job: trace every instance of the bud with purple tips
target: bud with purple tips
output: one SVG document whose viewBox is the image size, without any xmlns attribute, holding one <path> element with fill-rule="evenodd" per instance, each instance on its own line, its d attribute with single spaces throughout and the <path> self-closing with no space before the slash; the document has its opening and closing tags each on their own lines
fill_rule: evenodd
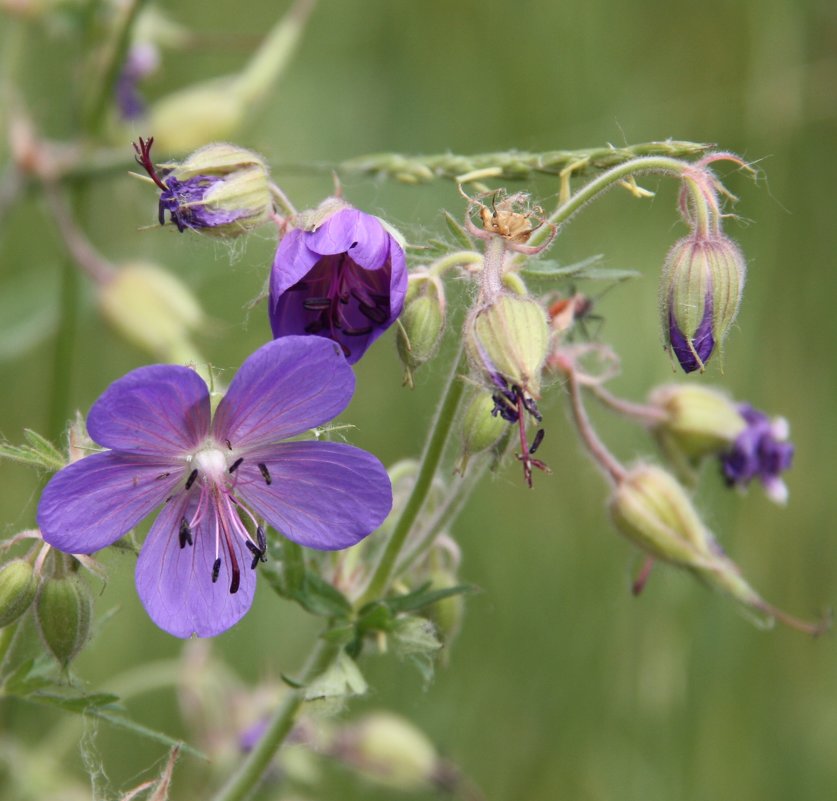
<svg viewBox="0 0 837 801">
<path fill-rule="evenodd" d="M 702 233 L 696 229 L 691 235 L 680 240 L 671 249 L 664 264 L 660 288 L 660 311 L 666 349 L 670 348 L 685 372 L 702 371 L 717 346 L 721 345 L 738 311 L 744 282 L 746 267 L 743 256 L 735 243 L 721 233 Z"/>
<path fill-rule="evenodd" d="M 259 156 L 249 150 L 227 143 L 211 144 L 197 150 L 180 163 L 162 164 L 159 173 L 151 160 L 150 153 L 154 139 L 140 139 L 134 145 L 137 160 L 161 191 L 158 214 L 160 225 L 166 224 L 165 213 L 169 213 L 169 220 L 182 232 L 188 228 L 218 237 L 226 238 L 239 236 L 257 227 L 269 219 L 273 209 L 267 166 Z"/>
<path fill-rule="evenodd" d="M 395 235 L 378 218 L 347 206 L 340 207 L 330 202 L 327 216 L 301 216 L 296 222 L 308 219 L 314 221 L 309 227 L 292 229 L 281 240 L 275 256 L 270 281 L 269 316 L 274 337 L 308 334 L 329 338 L 338 343 L 350 364 L 357 362 L 376 339 L 393 324 L 402 311 L 407 289 L 407 270 L 403 248 Z"/>
</svg>

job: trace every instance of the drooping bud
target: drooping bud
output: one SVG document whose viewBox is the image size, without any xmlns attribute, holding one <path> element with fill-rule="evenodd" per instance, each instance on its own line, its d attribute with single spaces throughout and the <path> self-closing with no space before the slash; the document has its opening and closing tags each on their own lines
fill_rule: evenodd
<svg viewBox="0 0 837 801">
<path fill-rule="evenodd" d="M 722 347 L 724 339 L 738 311 L 745 277 L 746 266 L 742 253 L 734 242 L 722 234 L 702 234 L 697 231 L 678 241 L 670 251 L 664 264 L 660 287 L 660 307 L 665 346 L 671 349 L 685 372 L 702 370 L 717 346 Z"/>
<path fill-rule="evenodd" d="M 103 315 L 113 327 L 129 341 L 144 350 L 162 359 L 181 363 L 189 361 L 190 335 L 204 320 L 204 315 L 196 299 L 187 286 L 171 273 L 153 264 L 140 262 L 125 264 L 117 271 L 113 279 L 100 288 L 98 299 Z"/>
<path fill-rule="evenodd" d="M 14 559 L 0 568 L 0 629 L 16 621 L 28 610 L 34 600 L 37 588 L 37 584 L 32 565 L 23 559 Z"/>
<path fill-rule="evenodd" d="M 445 298 L 442 284 L 428 277 L 422 276 L 409 281 L 405 304 L 400 317 L 400 325 L 397 337 L 397 344 L 399 355 L 405 367 L 404 384 L 413 387 L 412 372 L 433 357 L 438 350 L 445 327 Z"/>
<path fill-rule="evenodd" d="M 188 228 L 218 237 L 229 238 L 245 234 L 268 220 L 273 209 L 268 170 L 262 158 L 249 150 L 227 143 L 214 143 L 201 148 L 190 155 L 182 162 L 161 164 L 159 174 L 151 161 L 150 152 L 153 139 L 140 139 L 135 147 L 138 162 L 161 190 L 159 205 L 159 222 L 165 225 L 165 213 L 169 212 L 169 220 L 182 232 Z"/>
<path fill-rule="evenodd" d="M 727 557 L 710 532 L 704 525 L 683 487 L 665 471 L 652 465 L 643 464 L 634 468 L 618 483 L 609 503 L 610 514 L 616 528 L 633 543 L 652 556 L 688 570 L 708 586 L 731 597 L 749 611 L 757 624 L 765 626 L 773 625 L 773 616 L 780 613 L 769 605 L 749 586 L 734 563 Z"/>
<path fill-rule="evenodd" d="M 497 403 L 490 392 L 479 392 L 472 397 L 460 420 L 463 449 L 462 455 L 457 469 L 460 474 L 464 474 L 468 461 L 473 454 L 482 452 L 492 447 L 503 435 L 508 429 L 509 423 L 504 417 L 497 413 Z"/>
<path fill-rule="evenodd" d="M 426 613 L 435 626 L 444 647 L 441 657 L 445 660 L 450 650 L 450 646 L 458 635 L 461 629 L 465 610 L 465 603 L 463 594 L 456 594 L 437 601 L 427 608 Z M 431 571 L 428 577 L 431 583 L 431 590 L 442 590 L 452 588 L 459 583 L 455 574 L 449 569 L 439 568 Z"/>
<path fill-rule="evenodd" d="M 466 325 L 467 346 L 472 359 L 477 367 L 494 383 L 499 376 L 510 386 L 518 386 L 536 398 L 539 394 L 541 371 L 548 352 L 549 331 L 544 311 L 538 303 L 530 298 L 504 293 L 500 293 L 493 302 L 474 311 Z"/>
<path fill-rule="evenodd" d="M 35 619 L 43 641 L 51 653 L 62 667 L 66 668 L 82 649 L 89 638 L 92 613 L 92 599 L 88 586 L 74 574 L 48 579 L 41 586 L 35 603 Z"/>
</svg>

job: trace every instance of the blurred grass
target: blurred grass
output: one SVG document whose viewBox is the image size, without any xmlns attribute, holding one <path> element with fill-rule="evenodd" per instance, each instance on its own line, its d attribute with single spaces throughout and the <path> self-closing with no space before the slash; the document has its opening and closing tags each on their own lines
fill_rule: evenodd
<svg viewBox="0 0 837 801">
<path fill-rule="evenodd" d="M 714 365 L 700 381 L 724 384 L 738 397 L 790 420 L 797 450 L 788 509 L 776 510 L 755 487 L 746 498 L 730 497 L 707 474 L 701 496 L 710 524 L 765 598 L 805 616 L 835 601 L 833 454 L 837 451 L 835 345 L 834 141 L 837 134 L 837 7 L 824 1 L 759 0 L 622 4 L 600 0 L 504 4 L 472 1 L 323 0 L 292 69 L 256 126 L 239 140 L 277 162 L 337 160 L 379 150 L 422 152 L 573 147 L 674 137 L 715 142 L 758 163 L 765 177 L 757 186 L 735 174 L 728 184 L 742 199 L 728 229 L 748 254 L 750 275 L 738 323 L 728 342 L 725 376 Z M 373 695 L 359 707 L 390 705 L 414 718 L 492 799 L 627 801 L 823 798 L 837 785 L 837 676 L 833 636 L 814 643 L 791 631 L 756 631 L 727 603 L 681 575 L 658 567 L 640 600 L 627 591 L 638 558 L 611 531 L 603 511 L 603 482 L 581 456 L 557 390 L 546 404 L 548 430 L 542 453 L 554 472 L 526 491 L 515 465 L 480 489 L 455 529 L 465 554 L 463 577 L 485 591 L 469 599 L 465 630 L 434 684 L 425 692 L 415 671 L 388 658 L 366 661 Z M 202 344 L 213 362 L 232 369 L 269 335 L 262 306 L 242 325 L 242 307 L 262 286 L 273 250 L 268 233 L 234 252 L 195 236 L 136 230 L 154 221 L 154 196 L 117 175 L 94 191 L 86 217 L 92 239 L 114 260 L 139 257 L 161 262 L 193 284 L 217 325 Z M 603 337 L 615 343 L 625 359 L 618 390 L 637 399 L 672 376 L 657 330 L 656 275 L 669 245 L 683 233 L 674 211 L 675 187 L 651 178 L 659 197 L 643 202 L 612 192 L 564 231 L 553 256 L 567 262 L 604 252 L 609 266 L 642 269 L 644 277 L 602 299 Z M 421 370 L 414 393 L 403 390 L 390 336 L 358 366 L 358 393 L 345 418 L 359 427 L 353 441 L 389 461 L 417 452 L 444 370 L 433 365 Z M 98 609 L 123 608 L 77 665 L 92 689 L 145 658 L 176 653 L 180 645 L 153 627 L 133 594 L 130 559 L 117 557 Z M 262 587 L 254 613 L 216 643 L 248 680 L 296 668 L 311 632 L 299 614 L 279 603 Z M 60 260 L 56 236 L 35 197 L 15 208 L 0 233 L 2 286 L 24 279 L 41 287 L 44 305 L 55 301 Z M 390 219 L 414 241 L 441 228 L 439 209 L 462 210 L 452 184 L 413 188 L 355 180 L 344 187 L 352 203 Z M 0 431 L 16 442 L 24 426 L 45 429 L 52 341 L 48 336 L 21 358 L 0 362 Z M 89 310 L 83 317 L 72 389 L 72 404 L 84 410 L 115 377 L 145 361 L 143 355 L 116 339 Z M 73 48 L 43 33 L 32 33 L 26 57 L 34 113 L 50 135 L 63 136 L 75 111 L 60 86 Z M 175 18 L 205 33 L 248 38 L 266 29 L 278 11 L 268 2 L 208 4 L 191 0 L 170 5 Z M 172 55 L 148 92 L 156 94 L 236 67 L 244 56 L 238 49 L 218 46 Z M 32 524 L 37 479 L 15 465 L 1 464 L 0 516 L 10 533 Z M 97 743 L 112 780 L 127 782 L 161 753 L 159 749 L 104 730 Z M 315 203 L 332 188 L 329 177 L 276 176 L 300 207 Z M 11 704 L 2 725 L 34 743 L 51 718 Z M 165 697 L 137 709 L 154 725 L 181 732 Z M 633 432 L 602 419 L 603 429 L 624 458 L 641 442 Z M 394 797 L 337 778 L 340 801 Z M 539 181 L 544 206 L 558 184 Z M 175 777 L 174 799 L 194 797 Z"/>
</svg>

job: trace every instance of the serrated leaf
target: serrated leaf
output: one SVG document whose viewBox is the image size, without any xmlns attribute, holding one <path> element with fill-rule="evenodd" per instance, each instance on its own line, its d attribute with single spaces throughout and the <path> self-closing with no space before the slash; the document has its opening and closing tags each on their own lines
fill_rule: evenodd
<svg viewBox="0 0 837 801">
<path fill-rule="evenodd" d="M 354 660 L 344 651 L 341 651 L 333 663 L 319 676 L 307 685 L 303 698 L 307 701 L 327 699 L 340 699 L 365 694 L 368 689 L 368 685 Z"/>
<path fill-rule="evenodd" d="M 469 250 L 473 247 L 473 243 L 464 228 L 448 211 L 444 211 L 444 218 L 449 231 L 452 234 L 458 245 L 465 249 Z"/>
<path fill-rule="evenodd" d="M 44 458 L 50 460 L 60 468 L 64 466 L 67 462 L 65 455 L 49 440 L 32 429 L 26 428 L 24 431 L 24 437 L 33 450 L 43 455 Z"/>
<path fill-rule="evenodd" d="M 5 458 L 35 467 L 52 471 L 57 471 L 65 466 L 66 460 L 62 455 L 57 458 L 52 454 L 44 452 L 29 445 L 14 446 L 6 441 L 0 441 L 0 458 Z"/>
<path fill-rule="evenodd" d="M 432 622 L 425 618 L 414 616 L 402 616 L 397 620 L 393 630 L 393 639 L 397 653 L 403 656 L 422 653 L 431 654 L 442 648 L 442 644 L 437 635 L 435 626 Z"/>
<path fill-rule="evenodd" d="M 442 589 L 430 590 L 431 583 L 428 582 L 408 594 L 388 598 L 383 601 L 393 612 L 414 612 L 425 608 L 436 602 L 456 595 L 475 592 L 477 588 L 472 585 L 464 584 Z"/>
</svg>

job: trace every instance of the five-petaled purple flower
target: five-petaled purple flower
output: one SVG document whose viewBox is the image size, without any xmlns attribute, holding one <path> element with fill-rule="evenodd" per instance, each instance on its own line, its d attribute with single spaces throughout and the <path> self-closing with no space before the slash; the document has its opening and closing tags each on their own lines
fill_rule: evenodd
<svg viewBox="0 0 837 801">
<path fill-rule="evenodd" d="M 282 337 L 292 334 L 312 334 L 332 339 L 339 344 L 350 363 L 356 363 L 372 343 L 396 320 L 402 309 L 407 287 L 407 272 L 403 248 L 377 218 L 352 208 L 343 208 L 328 216 L 315 230 L 293 229 L 283 237 L 276 252 L 270 282 L 269 314 L 274 337 Z"/>
<path fill-rule="evenodd" d="M 759 478 L 770 498 L 778 503 L 786 503 L 788 490 L 780 475 L 791 466 L 794 452 L 794 446 L 788 441 L 788 423 L 782 419 L 771 420 L 763 413 L 746 404 L 740 404 L 738 409 L 747 426 L 734 441 L 730 450 L 721 456 L 722 471 L 729 486 L 746 486 L 755 478 Z"/>
<path fill-rule="evenodd" d="M 354 375 L 336 344 L 314 337 L 287 337 L 262 346 L 243 363 L 212 418 L 208 386 L 193 370 L 182 366 L 158 365 L 138 368 L 112 384 L 92 407 L 87 420 L 90 437 L 109 450 L 88 456 L 60 470 L 43 490 L 37 520 L 46 541 L 63 552 L 91 553 L 111 544 L 162 504 L 139 555 L 136 570 L 137 591 L 150 617 L 161 628 L 178 637 L 215 635 L 234 625 L 250 608 L 255 588 L 255 568 L 267 552 L 262 519 L 290 540 L 308 547 L 327 550 L 350 547 L 380 525 L 391 508 L 391 485 L 385 469 L 373 455 L 346 444 L 318 441 L 280 441 L 327 422 L 346 408 L 354 389 Z"/>
</svg>

